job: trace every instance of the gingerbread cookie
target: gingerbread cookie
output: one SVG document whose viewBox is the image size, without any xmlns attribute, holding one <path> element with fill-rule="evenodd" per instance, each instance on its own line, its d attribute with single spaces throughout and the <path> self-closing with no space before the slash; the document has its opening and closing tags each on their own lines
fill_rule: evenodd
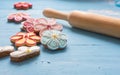
<svg viewBox="0 0 120 75">
<path fill-rule="evenodd" d="M 0 57 L 10 56 L 9 55 L 10 53 L 14 51 L 14 47 L 12 46 L 6 46 L 4 47 L 0 47 Z"/>
<path fill-rule="evenodd" d="M 67 39 L 66 35 L 59 31 L 55 30 L 46 30 L 48 31 L 44 31 L 42 34 L 41 39 L 41 44 L 42 44 L 46 47 L 51 50 L 56 50 L 65 48 L 67 44 Z"/>
<path fill-rule="evenodd" d="M 14 4 L 14 8 L 16 8 L 18 10 L 26 10 L 32 8 L 32 4 L 27 2 L 18 2 Z"/>
<path fill-rule="evenodd" d="M 36 34 L 31 32 L 31 33 L 20 32 L 14 35 L 10 38 L 11 42 L 15 44 L 15 46 L 19 47 L 20 46 L 34 46 L 38 43 L 40 43 L 40 37 L 36 35 Z"/>
<path fill-rule="evenodd" d="M 29 47 L 25 46 L 22 46 L 18 48 L 18 50 L 11 53 L 10 54 L 11 61 L 18 62 L 24 61 L 25 60 L 39 55 L 40 53 L 40 47 L 36 46 Z"/>
<path fill-rule="evenodd" d="M 19 23 L 28 19 L 29 18 L 31 17 L 28 15 L 28 14 L 20 12 L 16 13 L 13 13 L 8 16 L 8 22 L 12 22 Z"/>
</svg>

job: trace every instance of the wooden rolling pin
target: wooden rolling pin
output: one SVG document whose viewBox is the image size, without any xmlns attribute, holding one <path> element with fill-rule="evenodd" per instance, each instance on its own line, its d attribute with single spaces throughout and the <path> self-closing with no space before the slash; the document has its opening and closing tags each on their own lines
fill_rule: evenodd
<svg viewBox="0 0 120 75">
<path fill-rule="evenodd" d="M 47 8 L 43 11 L 43 14 L 47 17 L 51 18 L 62 19 L 68 21 L 72 26 L 73 27 L 74 27 L 90 31 L 103 34 L 111 36 L 118 38 L 120 38 L 120 18 L 117 18 L 106 16 L 101 15 L 97 14 L 91 13 L 80 11 L 75 11 L 68 13 L 64 13 L 53 9 Z"/>
</svg>

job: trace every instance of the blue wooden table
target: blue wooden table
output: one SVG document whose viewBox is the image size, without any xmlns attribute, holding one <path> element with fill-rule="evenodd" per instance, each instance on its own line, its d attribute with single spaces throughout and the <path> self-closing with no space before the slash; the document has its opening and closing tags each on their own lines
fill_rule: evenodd
<svg viewBox="0 0 120 75">
<path fill-rule="evenodd" d="M 118 39 L 90 32 L 73 28 L 70 28 L 68 23 L 60 20 L 57 21 L 65 26 L 63 32 L 67 34 L 68 38 L 68 45 L 66 49 L 57 51 L 50 51 L 45 49 L 40 44 L 41 49 L 41 53 L 40 56 L 25 61 L 20 63 L 16 63 L 10 62 L 10 57 L 0 58 L 0 75 L 120 75 L 120 39 Z M 106 14 L 111 16 L 120 17 L 120 8 L 115 6 L 114 1 L 110 0 L 23 0 L 25 1 L 33 3 L 33 8 L 29 10 L 22 11 L 13 9 L 13 5 L 16 1 L 17 2 L 22 0 L 0 0 L 0 46 L 12 45 L 9 39 L 12 35 L 20 31 L 20 24 L 9 23 L 7 22 L 7 18 L 8 14 L 18 12 L 24 12 L 29 13 L 32 17 L 37 18 L 44 17 L 42 14 L 43 9 L 48 7 L 67 12 L 74 10 L 79 10 L 96 12 L 96 11 L 101 14 Z"/>
</svg>

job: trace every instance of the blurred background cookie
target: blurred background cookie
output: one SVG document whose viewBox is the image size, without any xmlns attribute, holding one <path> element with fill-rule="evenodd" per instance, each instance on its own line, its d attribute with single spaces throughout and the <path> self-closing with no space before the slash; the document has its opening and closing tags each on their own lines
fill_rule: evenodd
<svg viewBox="0 0 120 75">
<path fill-rule="evenodd" d="M 18 10 L 26 10 L 32 8 L 32 4 L 27 2 L 18 2 L 14 4 L 14 8 Z"/>
<path fill-rule="evenodd" d="M 19 12 L 17 13 L 13 13 L 9 15 L 8 16 L 7 20 L 8 18 L 8 22 L 10 22 L 21 23 L 23 21 L 28 20 L 26 19 L 31 18 L 29 17 L 31 16 L 26 13 Z"/>
<path fill-rule="evenodd" d="M 3 46 L 5 47 L 0 47 L 0 57 L 10 56 L 9 55 L 10 53 L 14 51 L 14 47 L 12 46 Z"/>
</svg>

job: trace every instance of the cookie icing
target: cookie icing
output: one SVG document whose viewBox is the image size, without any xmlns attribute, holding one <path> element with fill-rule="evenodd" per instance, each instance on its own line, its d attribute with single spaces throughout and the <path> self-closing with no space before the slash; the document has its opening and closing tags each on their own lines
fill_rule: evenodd
<svg viewBox="0 0 120 75">
<path fill-rule="evenodd" d="M 36 34 L 31 32 L 31 33 L 20 32 L 16 34 L 12 36 L 11 35 L 10 41 L 11 39 L 11 42 L 15 44 L 15 46 L 19 47 L 22 46 L 34 46 L 38 43 L 40 43 L 40 37 L 36 35 Z"/>
<path fill-rule="evenodd" d="M 18 10 L 26 10 L 32 8 L 32 4 L 27 2 L 18 2 L 14 4 L 14 8 L 16 8 Z"/>
<path fill-rule="evenodd" d="M 29 47 L 25 46 L 20 46 L 22 47 L 18 47 L 18 50 L 9 54 L 11 55 L 9 56 L 14 57 L 19 57 L 31 54 L 35 52 L 39 52 L 40 51 L 40 47 L 36 46 Z"/>
<path fill-rule="evenodd" d="M 12 46 L 3 46 L 5 47 L 0 47 L 0 52 L 9 51 L 14 51 L 14 47 Z"/>
<path fill-rule="evenodd" d="M 29 16 L 31 15 L 26 14 L 28 13 L 16 12 L 18 13 L 13 13 L 9 15 L 8 16 L 8 21 L 10 22 L 14 22 L 21 23 L 21 22 L 26 20 L 31 17 Z"/>
<path fill-rule="evenodd" d="M 42 33 L 42 32 L 46 30 L 57 30 L 62 31 L 63 27 L 60 23 L 59 25 L 54 18 L 47 19 L 43 18 L 39 18 L 35 19 L 34 18 L 30 18 L 25 21 L 21 23 L 23 24 L 20 26 L 21 29 L 26 31 L 27 32 L 32 32 L 39 33 L 40 37 Z"/>
<path fill-rule="evenodd" d="M 44 31 L 41 37 L 41 43 L 46 46 L 50 49 L 52 50 L 61 49 L 65 47 L 66 47 L 67 43 L 67 39 L 66 35 L 59 31 L 55 30 L 46 30 L 48 31 Z"/>
</svg>

